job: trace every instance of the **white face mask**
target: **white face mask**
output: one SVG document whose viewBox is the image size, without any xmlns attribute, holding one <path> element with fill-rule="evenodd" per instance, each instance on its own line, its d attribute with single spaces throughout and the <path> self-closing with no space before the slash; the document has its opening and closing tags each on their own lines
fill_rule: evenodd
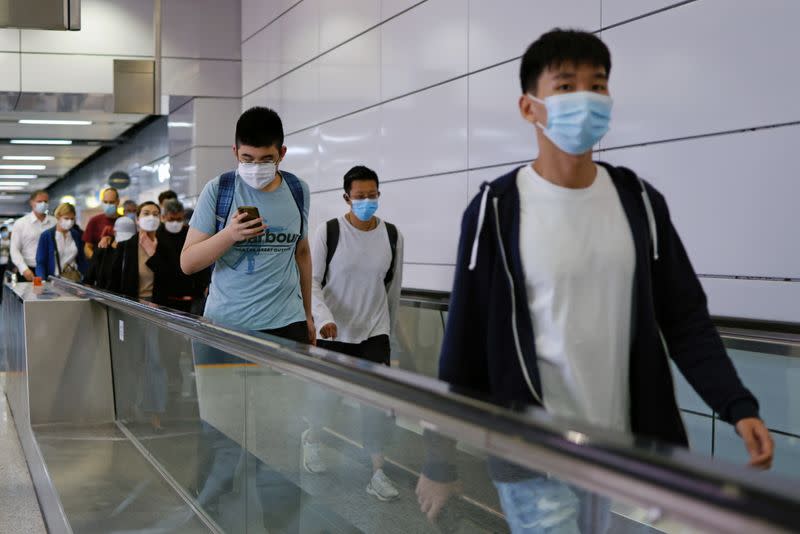
<svg viewBox="0 0 800 534">
<path fill-rule="evenodd" d="M 35 213 L 43 214 L 47 212 L 49 208 L 49 203 L 45 201 L 40 201 L 35 204 L 34 209 Z"/>
<path fill-rule="evenodd" d="M 239 175 L 246 184 L 252 188 L 259 190 L 263 189 L 275 180 L 275 176 L 277 171 L 277 166 L 274 162 L 260 163 L 244 163 L 240 162 L 237 170 Z"/>
<path fill-rule="evenodd" d="M 66 231 L 70 230 L 74 225 L 75 221 L 73 219 L 69 219 L 63 218 L 65 219 L 59 219 L 58 223 L 59 223 L 60 228 Z"/>
<path fill-rule="evenodd" d="M 152 232 L 157 230 L 160 224 L 159 217 L 154 215 L 146 215 L 140 217 L 138 222 L 140 229 L 146 232 Z"/>
<path fill-rule="evenodd" d="M 182 230 L 183 226 L 183 221 L 168 221 L 164 223 L 164 224 L 167 231 L 171 233 L 176 234 Z"/>
</svg>

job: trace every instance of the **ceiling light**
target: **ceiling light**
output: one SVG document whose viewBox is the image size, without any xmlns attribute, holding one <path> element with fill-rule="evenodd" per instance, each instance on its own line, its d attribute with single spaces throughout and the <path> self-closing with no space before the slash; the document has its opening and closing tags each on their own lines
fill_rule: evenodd
<svg viewBox="0 0 800 534">
<path fill-rule="evenodd" d="M 193 123 L 189 122 L 168 122 L 168 127 L 183 128 L 189 128 L 193 126 Z"/>
<path fill-rule="evenodd" d="M 32 174 L 0 174 L 0 179 L 34 179 L 38 178 L 38 175 Z"/>
<path fill-rule="evenodd" d="M 52 156 L 3 156 L 2 159 L 8 161 L 52 161 L 56 158 Z"/>
<path fill-rule="evenodd" d="M 34 119 L 22 119 L 18 121 L 19 124 L 40 125 L 90 125 L 94 123 L 92 121 L 80 120 L 56 120 Z"/>
<path fill-rule="evenodd" d="M 0 185 L 0 190 L 9 191 L 19 191 L 24 189 L 24 187 L 20 186 L 8 186 Z"/>
<path fill-rule="evenodd" d="M 53 139 L 13 139 L 9 141 L 12 144 L 40 145 L 71 145 L 73 140 Z"/>
<path fill-rule="evenodd" d="M 46 165 L 30 164 L 0 164 L 0 170 L 46 170 Z"/>
<path fill-rule="evenodd" d="M 7 182 L 0 182 L 0 187 L 5 186 L 26 186 L 31 185 L 27 182 L 18 182 L 11 181 Z"/>
<path fill-rule="evenodd" d="M 66 203 L 71 204 L 74 206 L 77 202 L 74 196 L 70 195 L 64 195 L 60 200 L 60 204 Z"/>
</svg>

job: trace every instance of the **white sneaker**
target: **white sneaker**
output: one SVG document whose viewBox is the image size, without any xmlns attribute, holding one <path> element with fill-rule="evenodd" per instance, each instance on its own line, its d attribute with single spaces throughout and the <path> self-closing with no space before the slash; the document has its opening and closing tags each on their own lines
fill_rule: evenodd
<svg viewBox="0 0 800 534">
<path fill-rule="evenodd" d="M 321 443 L 317 442 L 309 442 L 307 438 L 309 433 L 311 432 L 311 429 L 306 429 L 301 435 L 301 439 L 303 462 L 303 466 L 306 471 L 313 474 L 319 474 L 327 472 L 327 467 L 321 456 Z"/>
<path fill-rule="evenodd" d="M 392 481 L 387 476 L 382 469 L 378 469 L 374 474 L 366 489 L 367 493 L 374 496 L 381 501 L 389 501 L 399 497 L 399 492 Z"/>
</svg>

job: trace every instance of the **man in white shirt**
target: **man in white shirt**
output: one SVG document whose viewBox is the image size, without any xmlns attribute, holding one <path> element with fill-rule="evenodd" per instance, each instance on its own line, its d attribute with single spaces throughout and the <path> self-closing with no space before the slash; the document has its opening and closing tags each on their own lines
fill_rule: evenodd
<svg viewBox="0 0 800 534">
<path fill-rule="evenodd" d="M 30 282 L 35 278 L 36 257 L 39 240 L 42 232 L 55 226 L 56 218 L 47 214 L 49 207 L 49 194 L 43 190 L 37 190 L 30 195 L 29 202 L 32 212 L 16 221 L 12 229 L 11 240 L 11 256 L 12 262 L 25 279 Z"/>
<path fill-rule="evenodd" d="M 344 199 L 351 209 L 348 213 L 319 227 L 312 245 L 312 300 L 314 323 L 321 326 L 317 346 L 383 365 L 390 365 L 390 337 L 399 302 L 402 284 L 403 240 L 396 227 L 374 216 L 379 204 L 379 179 L 374 170 L 358 165 L 344 175 Z M 362 433 L 364 445 L 372 460 L 373 476 L 366 491 L 381 501 L 392 500 L 400 494 L 384 472 L 383 442 L 385 434 L 386 416 L 381 412 L 362 405 Z M 314 416 L 308 416 L 313 425 L 302 436 L 304 468 L 311 473 L 325 472 L 326 467 L 320 456 L 319 427 Z M 322 401 L 314 408 L 317 416 L 331 403 Z"/>
<path fill-rule="evenodd" d="M 557 416 L 683 447 L 688 446 L 688 437 L 678 408 L 669 363 L 671 359 L 708 405 L 740 434 L 754 467 L 770 468 L 774 442 L 759 415 L 758 402 L 741 382 L 710 317 L 705 294 L 673 224 L 664 197 L 628 169 L 593 161 L 592 149 L 609 129 L 612 105 L 608 84 L 611 67 L 611 54 L 600 38 L 589 32 L 556 29 L 543 35 L 528 48 L 521 61 L 519 111 L 535 135 L 539 151 L 536 160 L 484 185 L 465 213 L 446 332 L 440 362 L 439 377 L 448 383 L 482 393 L 503 407 L 538 406 Z M 509 526 L 515 534 L 542 532 L 604 532 L 609 520 L 608 502 L 597 503 L 591 495 L 557 480 L 493 458 L 489 465 Z M 422 511 L 434 518 L 454 488 L 455 472 L 445 447 L 432 447 L 417 489 Z"/>
</svg>

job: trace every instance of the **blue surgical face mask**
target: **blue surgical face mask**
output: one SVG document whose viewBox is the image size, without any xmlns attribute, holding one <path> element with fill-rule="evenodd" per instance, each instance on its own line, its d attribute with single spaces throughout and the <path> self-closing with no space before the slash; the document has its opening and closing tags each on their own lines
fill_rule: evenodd
<svg viewBox="0 0 800 534">
<path fill-rule="evenodd" d="M 49 207 L 49 206 L 48 202 L 42 201 L 35 203 L 34 210 L 35 212 L 40 214 L 44 214 L 48 211 Z"/>
<path fill-rule="evenodd" d="M 3 231 L 1 232 L 0 233 L 0 237 L 4 238 L 2 239 L 7 239 L 9 236 L 9 232 L 7 231 Z"/>
<path fill-rule="evenodd" d="M 543 132 L 558 148 L 567 153 L 575 155 L 586 153 L 608 132 L 613 100 L 609 96 L 587 91 L 576 92 L 553 95 L 542 100 L 530 94 L 526 95 L 531 99 L 545 105 L 547 112 L 547 125 L 536 124 Z"/>
<path fill-rule="evenodd" d="M 116 214 L 117 212 L 117 206 L 114 204 L 104 203 L 103 206 L 103 210 L 105 214 L 105 215 L 110 217 Z"/>
<path fill-rule="evenodd" d="M 125 214 L 125 216 L 134 221 L 136 220 L 136 214 L 133 212 L 129 212 Z"/>
<path fill-rule="evenodd" d="M 364 199 L 362 200 L 351 200 L 352 211 L 357 218 L 363 222 L 369 221 L 378 209 L 379 203 L 377 199 Z"/>
</svg>

